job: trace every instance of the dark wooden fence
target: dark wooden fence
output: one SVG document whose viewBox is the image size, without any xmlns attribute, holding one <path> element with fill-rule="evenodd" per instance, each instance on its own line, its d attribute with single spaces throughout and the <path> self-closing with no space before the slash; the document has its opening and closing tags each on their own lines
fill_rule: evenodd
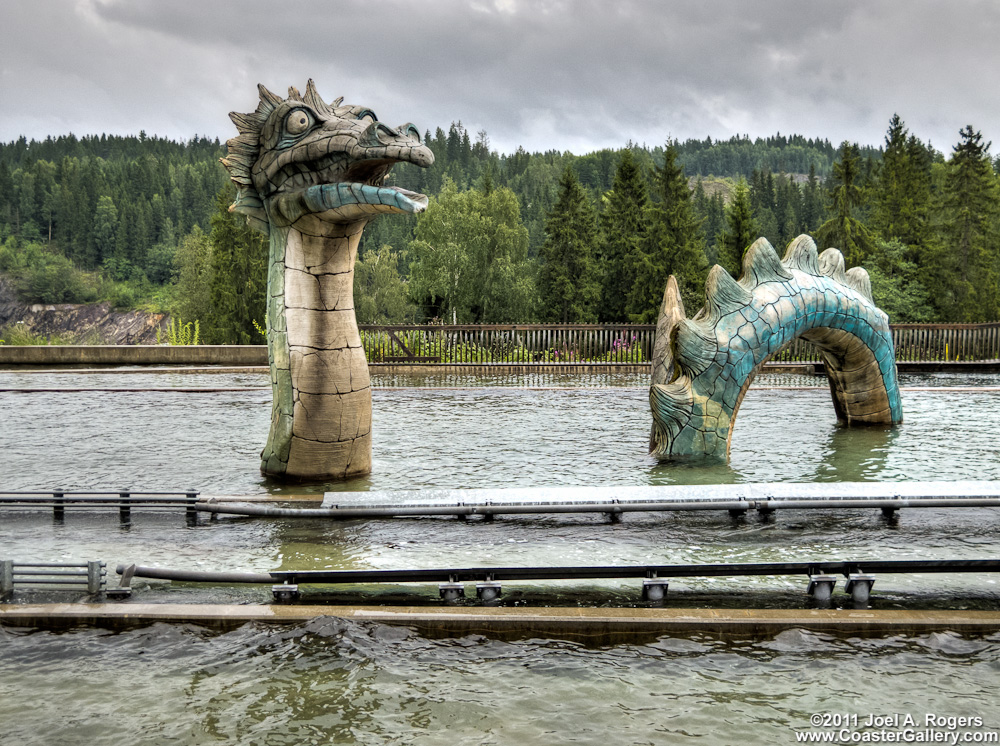
<svg viewBox="0 0 1000 746">
<path fill-rule="evenodd" d="M 415 364 L 440 363 L 507 364 L 641 364 L 650 362 L 655 333 L 655 325 L 637 324 L 479 324 L 473 325 L 405 325 L 387 326 L 361 325 L 362 339 L 369 362 Z M 1000 323 L 983 324 L 899 324 L 891 326 L 898 361 L 928 362 L 988 360 L 1000 360 Z M 775 361 L 798 362 L 816 362 L 820 360 L 814 347 L 803 340 L 796 340 L 776 357 Z"/>
<path fill-rule="evenodd" d="M 629 364 L 645 363 L 650 360 L 656 326 L 641 324 L 506 324 L 478 325 L 422 325 L 388 326 L 360 325 L 368 362 L 418 363 L 465 363 L 560 364 L 598 363 Z"/>
</svg>

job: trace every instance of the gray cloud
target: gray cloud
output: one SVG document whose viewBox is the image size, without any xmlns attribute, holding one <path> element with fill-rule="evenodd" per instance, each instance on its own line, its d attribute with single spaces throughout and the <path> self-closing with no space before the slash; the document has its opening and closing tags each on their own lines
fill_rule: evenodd
<svg viewBox="0 0 1000 746">
<path fill-rule="evenodd" d="M 590 0 L 361 1 L 277 3 L 253 0 L 224 5 L 202 1 L 106 0 L 35 0 L 5 8 L 0 44 L 0 139 L 100 132 L 133 133 L 139 130 L 181 139 L 201 133 L 225 139 L 235 133 L 225 113 L 254 108 L 257 81 L 280 92 L 313 76 L 322 94 L 368 105 L 389 122 L 412 120 L 424 129 L 460 120 L 472 131 L 487 129 L 494 147 L 584 151 L 636 141 L 654 145 L 670 137 L 764 136 L 778 132 L 879 143 L 892 113 L 899 112 L 913 133 L 948 151 L 962 125 L 971 122 L 989 139 L 1000 112 L 992 75 L 1000 69 L 1000 8 L 994 2 L 855 0 L 837 3 L 771 2 L 601 2 Z"/>
</svg>

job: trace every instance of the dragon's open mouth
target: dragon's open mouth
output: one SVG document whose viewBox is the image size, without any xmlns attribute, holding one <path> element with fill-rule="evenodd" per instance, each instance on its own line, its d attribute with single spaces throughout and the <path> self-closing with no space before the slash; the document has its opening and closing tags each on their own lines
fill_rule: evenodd
<svg viewBox="0 0 1000 746">
<path fill-rule="evenodd" d="M 346 167 L 342 155 L 332 154 L 313 162 L 301 164 L 297 173 L 286 178 L 277 188 L 279 198 L 289 219 L 295 213 L 328 213 L 328 220 L 348 220 L 370 219 L 374 214 L 390 212 L 417 213 L 426 209 L 429 200 L 425 195 L 399 187 L 382 185 L 393 165 L 405 161 L 389 158 L 358 159 Z"/>
<path fill-rule="evenodd" d="M 397 161 L 387 159 L 359 160 L 352 164 L 343 176 L 342 181 L 353 183 L 360 183 L 379 187 Z"/>
<path fill-rule="evenodd" d="M 354 203 L 363 209 L 367 205 L 379 211 L 387 207 L 394 211 L 414 213 L 423 211 L 427 207 L 428 198 L 422 194 L 396 186 L 384 186 L 383 183 L 393 166 L 400 161 L 385 158 L 360 160 L 351 164 L 337 181 L 339 202 L 343 206 Z"/>
</svg>

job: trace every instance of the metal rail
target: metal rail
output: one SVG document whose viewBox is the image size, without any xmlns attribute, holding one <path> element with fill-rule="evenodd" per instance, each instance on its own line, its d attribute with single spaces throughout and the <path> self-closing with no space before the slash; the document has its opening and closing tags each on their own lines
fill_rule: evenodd
<svg viewBox="0 0 1000 746">
<path fill-rule="evenodd" d="M 877 573 L 974 573 L 1000 572 L 1000 559 L 973 559 L 968 560 L 886 560 L 786 562 L 762 563 L 540 567 L 483 567 L 392 570 L 300 571 L 274 571 L 267 573 L 187 571 L 132 565 L 119 565 L 117 571 L 122 577 L 120 588 L 108 590 L 109 596 L 126 597 L 131 593 L 130 582 L 133 577 L 188 582 L 222 584 L 272 584 L 272 594 L 277 602 L 293 601 L 299 597 L 299 584 L 340 585 L 389 583 L 439 583 L 439 593 L 444 600 L 453 601 L 465 596 L 463 582 L 475 582 L 477 598 L 491 602 L 500 597 L 502 581 L 521 581 L 642 578 L 642 598 L 651 601 L 662 601 L 666 594 L 670 577 L 729 577 L 805 575 L 810 579 L 806 590 L 817 602 L 829 603 L 839 574 L 847 578 L 845 590 L 856 603 L 867 603 Z"/>
<path fill-rule="evenodd" d="M 429 582 L 449 582 L 643 578 L 826 575 L 833 574 L 847 576 L 864 571 L 870 573 L 935 573 L 1000 572 L 1000 559 L 969 559 L 965 560 L 882 560 L 701 564 L 590 566 L 534 567 L 477 567 L 393 570 L 291 570 L 262 573 L 250 572 L 219 572 L 178 570 L 136 565 L 132 576 L 153 579 L 221 584 L 264 584 L 278 582 L 324 585 Z M 119 563 L 116 572 L 122 574 L 130 567 Z"/>
<path fill-rule="evenodd" d="M 62 588 L 69 586 L 76 588 L 84 586 L 89 594 L 99 594 L 106 583 L 106 562 L 94 561 L 82 564 L 62 563 L 23 563 L 10 560 L 0 560 L 0 598 L 7 598 L 12 594 L 17 586 L 58 586 Z"/>
<path fill-rule="evenodd" d="M 482 517 L 488 520 L 502 515 L 605 514 L 616 520 L 624 513 L 723 510 L 737 517 L 755 511 L 763 516 L 790 509 L 878 509 L 888 516 L 903 508 L 1000 508 L 1000 482 L 966 481 L 958 482 L 842 483 L 760 483 L 756 484 L 647 486 L 383 491 L 325 493 L 322 508 L 291 508 L 268 505 L 225 504 L 199 500 L 198 491 L 174 492 L 0 492 L 0 509 L 52 509 L 55 519 L 62 519 L 66 508 L 118 507 L 122 522 L 129 521 L 131 508 L 167 509 L 183 507 L 190 521 L 196 521 L 198 513 L 224 514 L 240 516 L 339 520 L 420 517 Z"/>
<path fill-rule="evenodd" d="M 49 491 L 16 491 L 0 492 L 0 508 L 23 509 L 52 509 L 54 520 L 63 520 L 66 508 L 87 509 L 118 507 L 121 523 L 130 522 L 132 509 L 161 509 L 184 508 L 189 522 L 197 520 L 196 506 L 200 492 L 194 490 L 161 492 L 124 490 L 118 491 L 78 491 L 53 490 Z"/>
</svg>

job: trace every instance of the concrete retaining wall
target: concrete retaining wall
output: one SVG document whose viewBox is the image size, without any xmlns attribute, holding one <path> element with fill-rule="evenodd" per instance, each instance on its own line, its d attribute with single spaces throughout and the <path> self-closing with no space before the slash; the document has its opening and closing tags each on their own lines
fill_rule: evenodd
<svg viewBox="0 0 1000 746">
<path fill-rule="evenodd" d="M 547 373 L 580 374 L 630 373 L 650 374 L 649 364 L 619 364 L 597 363 L 559 364 L 535 363 L 528 364 L 508 363 L 431 363 L 427 364 L 369 363 L 369 367 L 372 373 L 387 374 L 418 374 L 461 373 L 479 375 L 492 373 L 501 374 L 534 374 Z"/>
<path fill-rule="evenodd" d="M 95 345 L 59 345 L 17 346 L 0 345 L 0 366 L 39 366 L 50 367 L 83 365 L 90 366 L 190 365 L 209 366 L 264 366 L 268 364 L 266 345 L 200 345 L 194 346 L 138 345 L 105 346 Z M 494 363 L 428 364 L 371 363 L 371 369 L 380 373 L 482 373 L 492 371 L 508 374 L 517 373 L 573 373 L 648 372 L 649 364 L 609 364 L 605 363 L 557 364 L 516 364 Z"/>
<path fill-rule="evenodd" d="M 52 367 L 65 366 L 139 366 L 148 365 L 245 367 L 268 366 L 266 345 L 208 345 L 186 346 L 152 345 L 52 345 L 24 346 L 0 345 L 0 367 L 21 366 Z M 370 363 L 371 372 L 409 374 L 456 373 L 482 374 L 492 372 L 507 374 L 547 373 L 593 374 L 608 373 L 649 373 L 649 363 L 420 363 L 395 363 Z M 983 361 L 897 362 L 899 372 L 1000 372 L 1000 359 Z M 823 364 L 778 362 L 766 364 L 765 371 L 772 373 L 824 374 Z"/>
<path fill-rule="evenodd" d="M 198 345 L 194 346 L 138 345 L 105 346 L 97 345 L 60 345 L 16 346 L 0 345 L 0 365 L 11 366 L 23 365 L 28 366 L 106 365 L 121 366 L 146 365 L 205 365 L 256 366 L 268 364 L 266 345 Z"/>
<path fill-rule="evenodd" d="M 250 622 L 274 624 L 302 623 L 320 616 L 411 627 L 428 636 L 463 636 L 473 634 L 517 638 L 537 636 L 584 640 L 592 644 L 610 645 L 663 635 L 693 632 L 763 638 L 788 629 L 805 629 L 826 634 L 868 637 L 946 631 L 977 635 L 994 634 L 1000 627 L 1000 614 L 994 611 L 910 610 L 778 610 L 614 608 L 467 608 L 368 606 L 138 604 L 132 603 L 0 604 L 0 626 L 57 629 L 91 626 L 120 630 L 158 623 L 189 623 L 229 630 Z"/>
</svg>

